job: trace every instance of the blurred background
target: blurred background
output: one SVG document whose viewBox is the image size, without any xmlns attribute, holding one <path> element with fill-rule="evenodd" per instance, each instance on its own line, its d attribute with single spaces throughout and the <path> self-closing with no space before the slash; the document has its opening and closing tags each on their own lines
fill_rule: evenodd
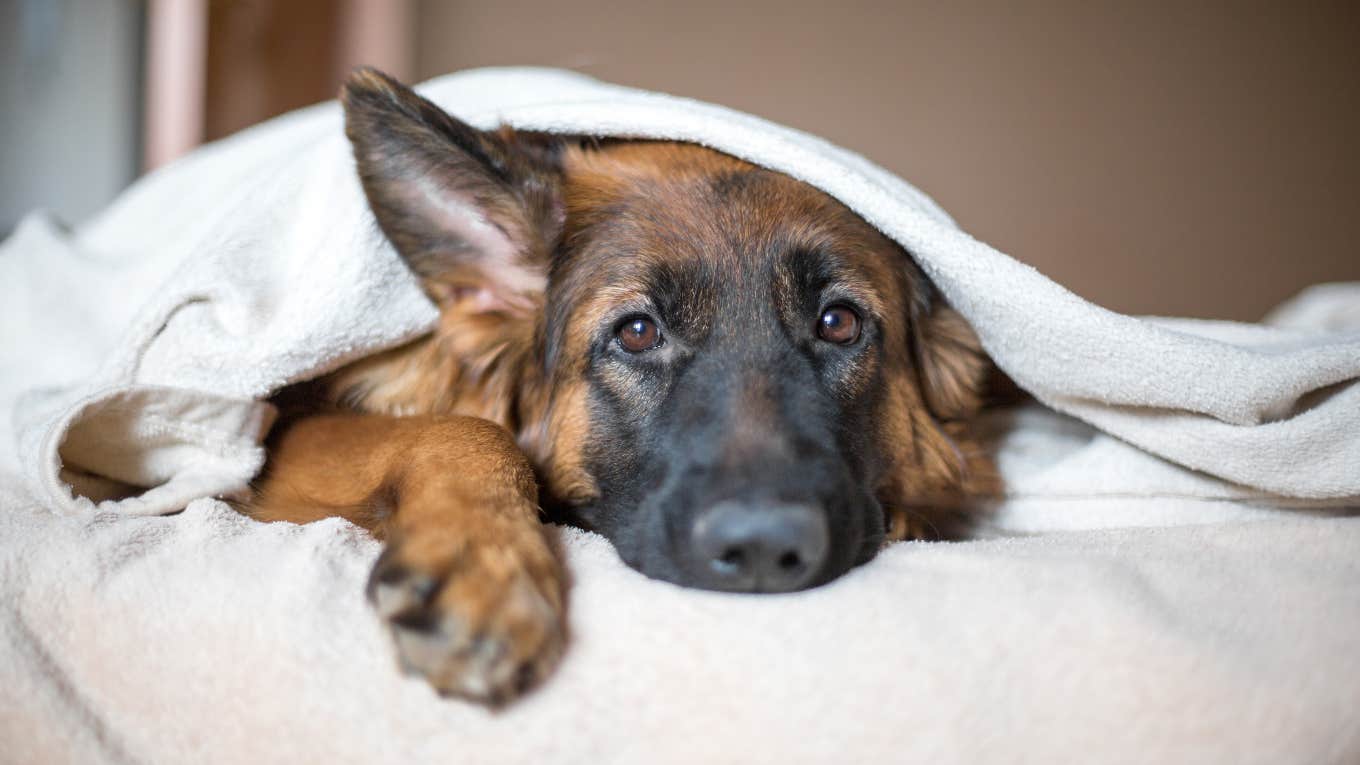
<svg viewBox="0 0 1360 765">
<path fill-rule="evenodd" d="M 1308 283 L 1360 278 L 1360 3 L 1350 2 L 889 2 L 730 2 L 644 3 L 603 0 L 141 0 L 0 0 L 0 232 L 8 231 L 30 208 L 45 208 L 74 223 L 97 211 L 137 176 L 194 147 L 293 108 L 331 98 L 349 67 L 369 62 L 411 82 L 473 66 L 529 64 L 571 68 L 603 79 L 714 101 L 810 131 L 864 154 L 932 194 L 969 231 L 1092 300 L 1119 311 L 1252 320 Z"/>
</svg>

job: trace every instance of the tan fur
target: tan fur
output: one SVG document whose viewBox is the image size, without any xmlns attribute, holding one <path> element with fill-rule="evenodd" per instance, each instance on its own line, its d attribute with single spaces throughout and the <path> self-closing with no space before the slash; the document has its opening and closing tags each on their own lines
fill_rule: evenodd
<svg viewBox="0 0 1360 765">
<path fill-rule="evenodd" d="M 465 687 L 469 665 L 484 660 L 475 643 L 433 656 L 410 649 L 403 658 L 442 691 L 499 703 L 546 675 L 563 647 L 563 579 L 538 517 L 537 482 L 532 469 L 504 429 L 480 418 L 439 416 L 395 417 L 345 414 L 308 417 L 291 424 L 271 443 L 269 467 L 247 512 L 259 520 L 303 523 L 331 516 L 345 517 L 388 543 L 375 574 L 375 606 L 392 621 L 397 639 L 419 646 L 431 634 L 453 638 L 493 631 L 506 647 L 497 667 L 489 670 L 503 685 Z"/>
</svg>

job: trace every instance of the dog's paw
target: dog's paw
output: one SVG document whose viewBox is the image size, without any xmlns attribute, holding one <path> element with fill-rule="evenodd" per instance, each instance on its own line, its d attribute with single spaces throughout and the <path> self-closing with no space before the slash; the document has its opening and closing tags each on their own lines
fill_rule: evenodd
<svg viewBox="0 0 1360 765">
<path fill-rule="evenodd" d="M 556 664 L 564 645 L 562 573 L 539 528 L 495 535 L 497 539 L 452 538 L 448 533 L 424 535 L 413 534 L 391 541 L 376 563 L 368 585 L 369 598 L 392 631 L 399 661 L 405 671 L 425 677 L 438 692 L 494 705 L 505 703 L 537 684 Z"/>
</svg>

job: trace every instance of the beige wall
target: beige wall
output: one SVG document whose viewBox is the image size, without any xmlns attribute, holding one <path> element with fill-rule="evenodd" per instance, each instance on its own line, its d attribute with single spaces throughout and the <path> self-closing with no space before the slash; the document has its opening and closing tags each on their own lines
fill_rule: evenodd
<svg viewBox="0 0 1360 765">
<path fill-rule="evenodd" d="M 1101 304 L 1124 311 L 1251 319 L 1307 283 L 1360 277 L 1360 4 L 1019 2 L 808 3 L 797 0 L 758 3 L 678 2 L 651 6 L 596 0 L 500 0 L 495 2 L 423 0 L 417 18 L 419 77 L 480 65 L 539 64 L 569 67 L 610 80 L 716 101 L 818 133 L 867 155 L 931 193 L 971 232 Z"/>
</svg>

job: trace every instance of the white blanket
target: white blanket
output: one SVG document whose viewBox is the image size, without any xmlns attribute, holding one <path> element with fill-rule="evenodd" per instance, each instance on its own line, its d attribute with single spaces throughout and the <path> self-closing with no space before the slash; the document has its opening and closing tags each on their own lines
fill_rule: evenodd
<svg viewBox="0 0 1360 765">
<path fill-rule="evenodd" d="M 697 141 L 791 174 L 831 192 L 907 248 L 975 328 L 996 361 L 1046 405 L 1089 424 L 1036 407 L 993 420 L 1007 493 L 994 508 L 993 530 L 1042 534 L 951 545 L 900 544 L 828 588 L 775 598 L 698 593 L 643 579 L 620 564 L 605 541 L 573 530 L 561 532 L 570 572 L 571 650 L 547 687 L 502 714 L 435 698 L 420 682 L 398 676 L 385 638 L 360 593 L 377 546 L 340 520 L 303 527 L 251 523 L 210 498 L 240 490 L 261 464 L 271 390 L 421 334 L 436 316 L 364 208 L 334 103 L 304 110 L 205 149 L 139 183 L 101 216 L 69 233 L 35 215 L 0 250 L 0 759 L 348 761 L 458 757 L 475 761 L 900 760 L 943 761 L 1074 759 L 1340 762 L 1360 757 L 1359 521 L 1347 515 L 1360 501 L 1360 286 L 1321 287 L 1275 313 L 1269 326 L 1128 317 L 1101 310 L 962 232 L 926 196 L 861 158 L 812 137 L 724 109 L 543 70 L 484 70 L 438 79 L 421 92 L 476 125 Z"/>
<path fill-rule="evenodd" d="M 560 533 L 573 580 L 569 595 L 570 645 L 560 668 L 542 688 L 500 713 L 435 696 L 424 681 L 398 673 L 387 637 L 361 593 L 378 545 L 354 527 L 335 519 L 307 526 L 255 523 L 212 500 L 199 500 L 178 516 L 128 518 L 104 511 L 71 518 L 9 507 L 0 516 L 0 641 L 0 762 L 286 763 L 463 762 L 483 763 L 908 762 L 1352 763 L 1360 760 L 1360 555 L 1360 519 L 1303 518 L 1162 528 L 1076 532 L 958 544 L 903 543 L 826 587 L 793 595 L 753 596 L 700 592 L 646 579 L 622 565 L 605 539 L 570 529 Z"/>
</svg>

